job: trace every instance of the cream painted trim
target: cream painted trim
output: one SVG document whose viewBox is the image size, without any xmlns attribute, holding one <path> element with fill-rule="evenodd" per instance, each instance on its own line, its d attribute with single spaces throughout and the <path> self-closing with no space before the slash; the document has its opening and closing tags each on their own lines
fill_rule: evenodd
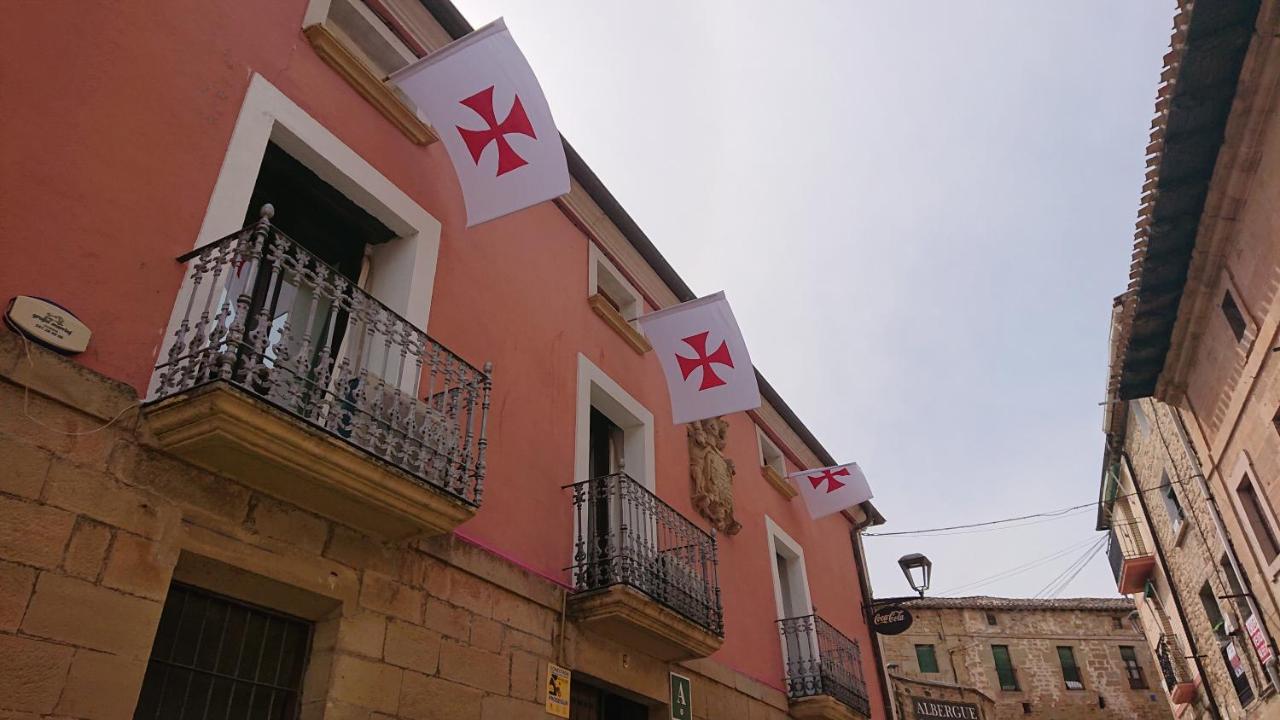
<svg viewBox="0 0 1280 720">
<path fill-rule="evenodd" d="M 602 274 L 606 285 L 613 285 L 614 289 L 606 287 L 606 291 L 616 290 L 625 295 L 629 305 L 621 314 L 628 323 L 633 323 L 644 312 L 644 300 L 635 288 L 597 246 L 594 242 L 588 242 L 589 255 L 588 284 L 587 296 L 589 297 L 600 293 Z M 617 294 L 617 292 L 609 292 L 608 294 Z"/>
<path fill-rule="evenodd" d="M 1273 583 L 1280 574 L 1280 554 L 1268 564 L 1255 534 L 1248 514 L 1239 498 L 1239 488 L 1245 476 L 1248 476 L 1262 511 L 1263 519 L 1270 527 L 1274 537 L 1280 540 L 1280 524 L 1266 495 L 1260 486 L 1260 479 L 1253 466 L 1247 451 L 1241 450 L 1230 474 L 1229 493 L 1238 524 L 1248 539 L 1249 545 L 1253 552 L 1255 561 L 1264 572 L 1269 583 Z"/>
<path fill-rule="evenodd" d="M 200 247 L 240 229 L 268 142 L 273 142 L 396 233 L 398 237 L 373 249 L 373 264 L 376 269 L 367 291 L 424 332 L 428 321 L 441 232 L 441 223 L 261 75 L 255 74 L 251 78 L 202 222 L 193 246 Z M 164 357 L 180 322 L 192 287 L 189 275 L 178 294 L 158 357 Z"/>
<path fill-rule="evenodd" d="M 765 450 L 767 448 L 771 449 L 777 456 L 780 461 L 781 467 L 774 467 L 780 477 L 785 478 L 787 474 L 785 457 L 781 449 L 771 440 L 767 436 L 761 427 L 753 423 L 758 442 L 759 463 L 763 467 L 773 467 L 767 460 Z"/>
<path fill-rule="evenodd" d="M 652 413 L 582 354 L 578 354 L 574 470 L 574 483 L 587 481 L 590 422 L 590 411 L 593 406 L 602 412 L 624 431 L 624 455 L 627 460 L 625 472 L 653 493 L 656 479 L 654 425 Z"/>
</svg>

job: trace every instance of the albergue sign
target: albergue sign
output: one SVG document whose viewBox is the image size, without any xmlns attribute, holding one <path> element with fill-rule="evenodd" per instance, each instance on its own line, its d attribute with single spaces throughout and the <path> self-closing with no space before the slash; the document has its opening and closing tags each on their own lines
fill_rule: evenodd
<svg viewBox="0 0 1280 720">
<path fill-rule="evenodd" d="M 911 700 L 916 720 L 981 720 L 977 705 L 969 703 L 962 703 L 922 698 L 912 696 Z"/>
</svg>

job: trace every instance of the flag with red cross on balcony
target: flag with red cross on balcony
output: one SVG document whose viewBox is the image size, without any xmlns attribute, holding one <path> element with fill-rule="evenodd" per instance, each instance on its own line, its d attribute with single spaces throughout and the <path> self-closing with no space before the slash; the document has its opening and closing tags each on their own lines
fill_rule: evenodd
<svg viewBox="0 0 1280 720">
<path fill-rule="evenodd" d="M 844 465 L 806 470 L 790 474 L 789 477 L 799 490 L 812 519 L 818 519 L 865 502 L 873 497 L 868 481 L 856 463 Z"/>
<path fill-rule="evenodd" d="M 640 326 L 651 344 L 667 379 L 674 423 L 685 423 L 759 407 L 761 403 L 755 372 L 740 331 L 724 293 L 720 292 L 645 315 L 639 319 Z"/>
<path fill-rule="evenodd" d="M 537 78 L 501 19 L 458 39 L 388 77 L 413 103 L 435 130 L 445 148 L 458 177 L 466 210 L 468 227 L 553 199 L 570 191 L 570 180 L 562 142 Z"/>
</svg>

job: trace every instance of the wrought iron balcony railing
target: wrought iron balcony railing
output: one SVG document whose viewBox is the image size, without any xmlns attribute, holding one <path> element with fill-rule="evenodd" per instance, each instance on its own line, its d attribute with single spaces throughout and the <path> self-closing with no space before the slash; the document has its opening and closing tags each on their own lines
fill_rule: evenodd
<svg viewBox="0 0 1280 720">
<path fill-rule="evenodd" d="M 625 473 L 615 473 L 570 485 L 575 516 L 576 538 L 574 549 L 573 581 L 575 592 L 587 592 L 619 585 L 629 586 L 715 635 L 723 637 L 723 613 L 717 574 L 717 542 L 713 533 L 708 534 Z"/>
<path fill-rule="evenodd" d="M 491 365 L 477 369 L 422 332 L 270 223 L 270 206 L 265 207 L 260 221 L 178 258 L 189 265 L 191 291 L 171 346 L 157 368 L 150 399 L 157 401 L 215 383 L 224 383 L 287 412 L 313 428 L 326 432 L 472 506 L 480 505 L 484 492 L 487 417 L 491 390 Z"/>
<path fill-rule="evenodd" d="M 826 695 L 867 716 L 870 714 L 869 700 L 862 670 L 860 649 L 857 642 L 847 637 L 816 615 L 778 620 L 785 650 L 786 683 L 789 697 L 794 700 Z"/>
<path fill-rule="evenodd" d="M 1186 657 L 1176 636 L 1168 634 L 1162 634 L 1157 642 L 1156 649 L 1156 657 L 1166 688 L 1175 704 L 1187 703 L 1195 694 L 1195 685 L 1187 667 Z"/>
<path fill-rule="evenodd" d="M 1114 522 L 1111 527 L 1108 540 L 1108 560 L 1118 587 L 1122 593 L 1139 592 L 1154 567 L 1155 558 L 1142 533 L 1141 523 L 1131 520 L 1122 522 Z"/>
</svg>

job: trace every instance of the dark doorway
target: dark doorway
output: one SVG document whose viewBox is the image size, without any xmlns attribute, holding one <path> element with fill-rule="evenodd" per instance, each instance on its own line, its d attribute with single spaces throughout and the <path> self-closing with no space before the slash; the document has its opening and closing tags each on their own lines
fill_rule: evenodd
<svg viewBox="0 0 1280 720">
<path fill-rule="evenodd" d="M 644 705 L 631 701 L 601 688 L 574 680 L 571 685 L 570 704 L 570 720 L 648 720 L 648 710 Z"/>
</svg>

